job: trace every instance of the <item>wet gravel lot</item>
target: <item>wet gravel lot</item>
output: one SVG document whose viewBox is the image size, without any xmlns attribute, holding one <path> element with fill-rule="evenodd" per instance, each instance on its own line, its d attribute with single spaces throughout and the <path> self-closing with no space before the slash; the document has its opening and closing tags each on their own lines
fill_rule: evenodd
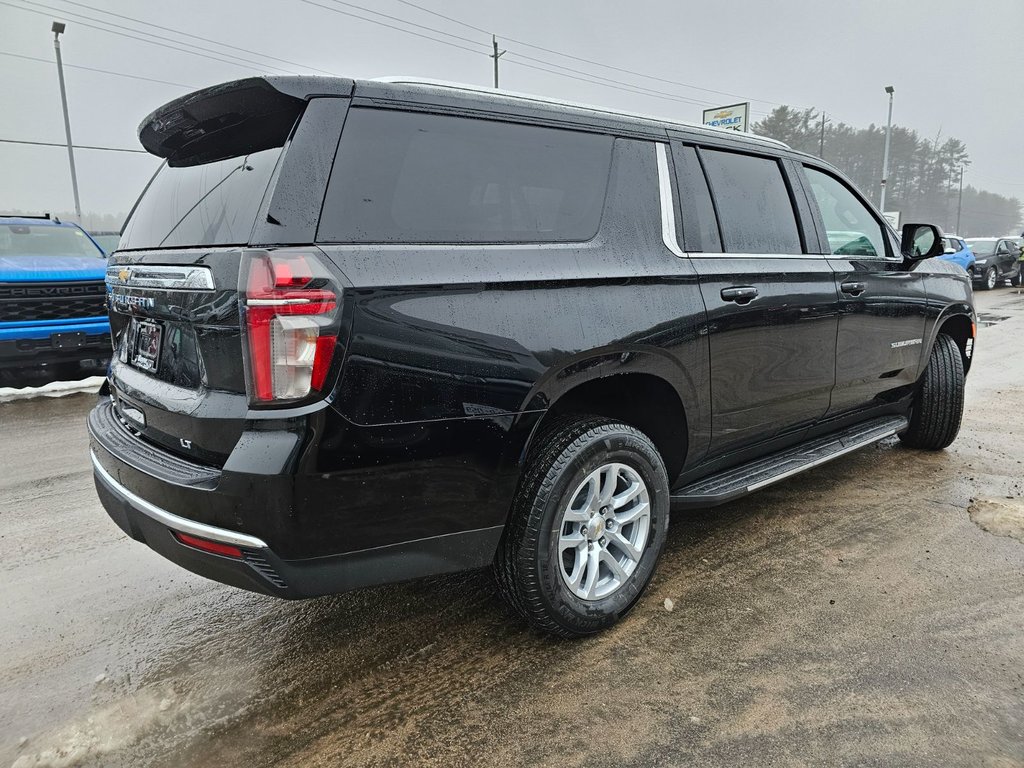
<svg viewBox="0 0 1024 768">
<path fill-rule="evenodd" d="M 573 642 L 551 640 L 528 631 L 502 607 L 484 571 L 303 602 L 284 602 L 218 585 L 181 570 L 121 534 L 101 509 L 92 486 L 84 419 L 95 398 L 89 393 L 6 401 L 0 411 L 0 766 L 102 766 L 633 765 L 1024 765 L 1024 399 L 1024 295 L 1003 289 L 977 295 L 979 310 L 996 320 L 980 328 L 962 435 L 948 451 L 922 454 L 888 440 L 714 511 L 675 515 L 663 561 L 646 597 L 628 619 L 601 637 Z"/>
</svg>

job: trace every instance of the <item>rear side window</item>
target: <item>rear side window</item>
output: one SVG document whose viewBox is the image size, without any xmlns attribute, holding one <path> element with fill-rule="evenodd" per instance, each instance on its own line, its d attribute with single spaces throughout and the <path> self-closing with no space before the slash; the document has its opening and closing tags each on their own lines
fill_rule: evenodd
<svg viewBox="0 0 1024 768">
<path fill-rule="evenodd" d="M 226 245 L 248 244 L 260 204 L 281 151 L 280 147 L 206 164 L 184 167 L 163 166 L 155 176 L 126 224 L 119 246 L 121 250 L 151 248 Z"/>
<path fill-rule="evenodd" d="M 725 252 L 764 254 L 802 254 L 802 246 L 790 195 L 779 164 L 776 160 L 716 150 L 701 149 L 701 156 L 716 204 Z"/>
<path fill-rule="evenodd" d="M 708 186 L 695 149 L 691 146 L 674 146 L 673 151 L 682 206 L 683 232 L 687 251 L 719 252 L 722 250 L 719 230 Z"/>
<path fill-rule="evenodd" d="M 582 241 L 591 239 L 598 231 L 610 167 L 613 140 L 610 136 L 476 119 L 384 110 L 354 109 L 349 113 L 329 184 L 318 232 L 320 242 L 391 243 L 490 243 Z"/>
</svg>

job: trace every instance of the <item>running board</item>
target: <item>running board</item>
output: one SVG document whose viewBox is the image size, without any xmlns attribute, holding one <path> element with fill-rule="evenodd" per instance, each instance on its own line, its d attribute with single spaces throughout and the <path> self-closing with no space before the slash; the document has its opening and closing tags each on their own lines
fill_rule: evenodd
<svg viewBox="0 0 1024 768">
<path fill-rule="evenodd" d="M 826 462 L 895 434 L 909 426 L 905 417 L 882 417 L 824 436 L 785 450 L 718 473 L 672 491 L 670 499 L 674 508 L 704 508 L 722 504 Z"/>
</svg>

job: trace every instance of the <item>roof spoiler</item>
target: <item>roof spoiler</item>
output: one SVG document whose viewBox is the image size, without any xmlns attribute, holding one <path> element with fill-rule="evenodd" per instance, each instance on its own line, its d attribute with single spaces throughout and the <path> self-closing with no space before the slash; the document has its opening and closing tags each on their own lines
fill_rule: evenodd
<svg viewBox="0 0 1024 768">
<path fill-rule="evenodd" d="M 310 97 L 315 95 L 332 96 L 351 95 L 352 81 L 347 79 L 298 76 L 267 76 L 242 79 L 199 90 L 167 103 L 145 118 L 139 128 L 139 140 L 147 152 L 167 160 L 168 165 L 178 167 L 198 165 L 240 156 L 283 145 Z"/>
</svg>

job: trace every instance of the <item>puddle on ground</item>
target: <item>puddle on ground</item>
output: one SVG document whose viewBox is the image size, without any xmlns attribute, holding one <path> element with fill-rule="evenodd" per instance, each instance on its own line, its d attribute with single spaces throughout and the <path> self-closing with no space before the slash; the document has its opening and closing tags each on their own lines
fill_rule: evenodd
<svg viewBox="0 0 1024 768">
<path fill-rule="evenodd" d="M 1009 316 L 1001 315 L 997 315 L 989 313 L 979 313 L 977 316 L 977 323 L 981 326 L 991 326 L 1010 318 Z"/>
<path fill-rule="evenodd" d="M 976 499 L 970 506 L 968 510 L 972 521 L 984 530 L 995 535 L 1012 537 L 1024 543 L 1024 499 Z"/>
</svg>

